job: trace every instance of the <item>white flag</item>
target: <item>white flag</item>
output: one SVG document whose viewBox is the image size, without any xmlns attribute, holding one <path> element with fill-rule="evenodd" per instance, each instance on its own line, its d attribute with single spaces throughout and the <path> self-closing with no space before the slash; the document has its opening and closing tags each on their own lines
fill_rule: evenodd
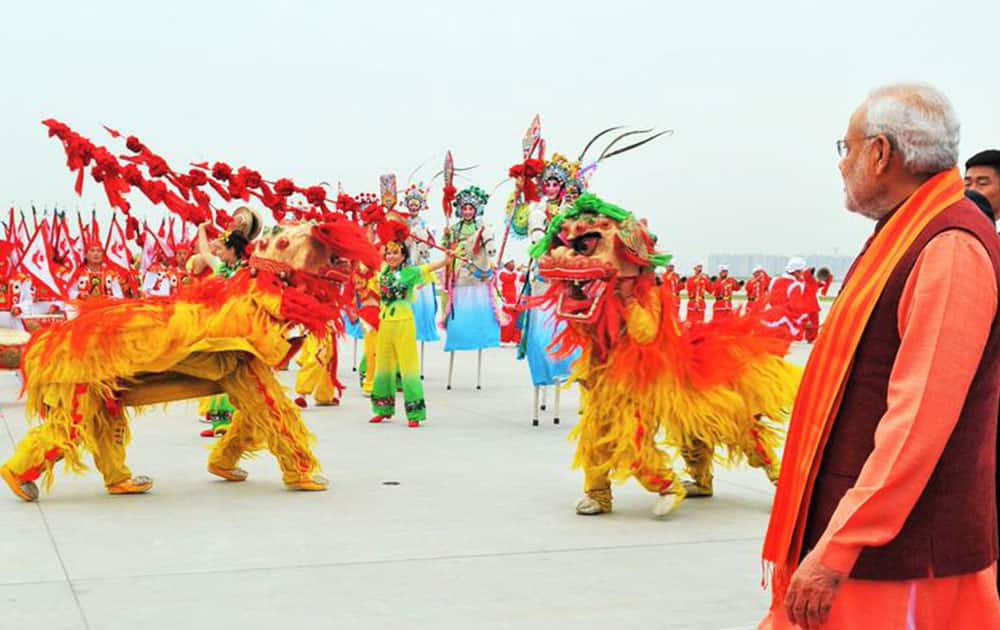
<svg viewBox="0 0 1000 630">
<path fill-rule="evenodd" d="M 35 232 L 24 251 L 21 261 L 21 267 L 25 273 L 29 275 L 33 281 L 48 288 L 54 295 L 65 298 L 65 290 L 62 282 L 57 276 L 52 266 L 48 240 L 45 236 L 46 230 L 40 229 Z"/>
<path fill-rule="evenodd" d="M 131 264 L 127 247 L 124 233 L 116 216 L 109 227 L 109 231 L 105 249 L 105 256 L 108 263 L 118 268 L 120 272 L 127 274 L 131 272 Z"/>
</svg>

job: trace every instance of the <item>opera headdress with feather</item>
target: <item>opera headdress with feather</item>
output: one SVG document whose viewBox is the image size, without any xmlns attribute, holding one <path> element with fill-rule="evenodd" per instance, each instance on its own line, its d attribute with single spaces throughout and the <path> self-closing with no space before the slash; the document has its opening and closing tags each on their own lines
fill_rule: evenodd
<svg viewBox="0 0 1000 630">
<path fill-rule="evenodd" d="M 476 186 L 471 186 L 462 190 L 457 193 L 453 202 L 456 217 L 461 217 L 461 209 L 466 205 L 472 205 L 475 209 L 477 218 L 482 216 L 489 197 L 488 193 Z"/>
</svg>

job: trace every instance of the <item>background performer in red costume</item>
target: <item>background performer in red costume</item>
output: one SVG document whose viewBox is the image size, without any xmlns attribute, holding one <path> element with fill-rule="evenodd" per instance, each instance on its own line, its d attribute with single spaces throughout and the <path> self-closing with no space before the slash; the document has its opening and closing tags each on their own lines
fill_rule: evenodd
<svg viewBox="0 0 1000 630">
<path fill-rule="evenodd" d="M 700 263 L 696 263 L 693 269 L 694 273 L 691 277 L 687 279 L 685 288 L 687 293 L 687 312 L 686 321 L 693 322 L 703 322 L 705 319 L 705 312 L 706 308 L 705 297 L 709 290 L 711 283 L 708 277 L 703 274 L 703 265 Z"/>
<path fill-rule="evenodd" d="M 498 278 L 503 304 L 503 311 L 509 315 L 508 323 L 501 327 L 501 343 L 508 344 L 516 344 L 520 342 L 521 331 L 517 326 L 517 318 L 519 291 L 519 275 L 513 260 L 508 260 L 498 274 Z"/>
<path fill-rule="evenodd" d="M 769 289 L 762 317 L 763 323 L 767 326 L 778 330 L 793 340 L 801 339 L 804 320 L 807 316 L 808 306 L 804 276 L 807 263 L 803 258 L 794 257 L 789 260 L 783 275 L 773 280 Z"/>
<path fill-rule="evenodd" d="M 719 266 L 719 273 L 718 277 L 712 284 L 710 290 L 715 299 L 713 306 L 712 314 L 713 320 L 722 320 L 728 318 L 732 315 L 733 308 L 732 301 L 733 294 L 740 289 L 740 285 L 738 281 L 729 276 L 729 270 L 727 265 L 724 264 Z"/>
</svg>

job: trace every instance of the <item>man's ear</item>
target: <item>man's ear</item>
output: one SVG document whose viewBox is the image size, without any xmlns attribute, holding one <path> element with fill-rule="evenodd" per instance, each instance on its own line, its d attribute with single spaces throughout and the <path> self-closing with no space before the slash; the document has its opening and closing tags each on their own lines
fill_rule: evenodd
<svg viewBox="0 0 1000 630">
<path fill-rule="evenodd" d="M 875 173 L 880 175 L 885 173 L 889 168 L 892 158 L 893 150 L 892 145 L 888 138 L 883 135 L 879 135 L 874 139 L 873 146 L 873 155 L 875 159 L 874 167 Z"/>
</svg>

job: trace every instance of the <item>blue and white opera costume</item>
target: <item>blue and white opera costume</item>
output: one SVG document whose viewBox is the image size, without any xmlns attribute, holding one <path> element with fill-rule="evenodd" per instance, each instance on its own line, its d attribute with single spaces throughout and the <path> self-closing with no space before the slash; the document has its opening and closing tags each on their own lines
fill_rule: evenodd
<svg viewBox="0 0 1000 630">
<path fill-rule="evenodd" d="M 360 319 L 352 323 L 345 312 L 342 317 L 345 327 L 345 332 L 347 336 L 355 340 L 362 340 L 364 336 L 364 333 L 362 329 Z"/>
<path fill-rule="evenodd" d="M 518 359 L 527 359 L 533 386 L 537 387 L 558 385 L 568 379 L 573 361 L 578 357 L 579 352 L 563 359 L 555 359 L 550 350 L 554 338 L 566 323 L 556 323 L 553 308 L 536 308 L 528 310 L 524 319 Z M 527 235 L 532 244 L 543 238 L 551 218 L 560 211 L 559 197 L 529 204 L 527 220 Z M 556 154 L 543 171 L 542 180 L 557 179 L 563 190 L 570 177 L 564 158 Z M 542 295 L 546 290 L 544 278 L 538 277 L 536 264 L 531 270 L 528 291 L 533 295 Z"/>
<path fill-rule="evenodd" d="M 453 203 L 458 221 L 444 231 L 444 245 L 450 249 L 455 248 L 458 256 L 465 260 L 455 259 L 451 272 L 453 285 L 446 296 L 443 315 L 446 332 L 445 351 L 473 351 L 500 346 L 500 312 L 492 280 L 493 276 L 492 262 L 497 253 L 494 235 L 481 219 L 489 195 L 474 185 L 458 193 Z M 476 211 L 475 217 L 462 220 L 462 208 L 470 204 Z"/>
<path fill-rule="evenodd" d="M 426 192 L 421 186 L 411 186 L 405 192 L 403 201 L 411 236 L 406 242 L 412 264 L 420 266 L 430 263 L 430 246 L 426 243 L 435 243 L 434 234 L 427 226 L 425 221 L 418 214 L 427 209 Z M 420 342 L 435 342 L 440 340 L 437 325 L 438 307 L 437 292 L 438 288 L 435 283 L 423 285 L 417 289 L 414 301 L 411 305 L 416 328 L 416 339 Z"/>
</svg>

